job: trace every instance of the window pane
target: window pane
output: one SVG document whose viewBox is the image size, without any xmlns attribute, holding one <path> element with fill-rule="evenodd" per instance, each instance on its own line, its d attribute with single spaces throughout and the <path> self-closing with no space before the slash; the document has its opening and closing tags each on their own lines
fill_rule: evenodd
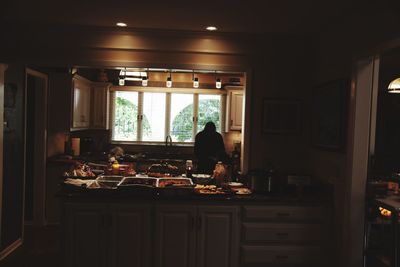
<svg viewBox="0 0 400 267">
<path fill-rule="evenodd" d="M 171 94 L 171 117 L 170 134 L 173 141 L 182 142 L 192 142 L 193 117 L 193 94 Z"/>
<path fill-rule="evenodd" d="M 197 132 L 199 132 L 203 130 L 205 125 L 208 121 L 211 121 L 215 123 L 217 131 L 220 131 L 221 127 L 220 122 L 220 114 L 221 96 L 219 95 L 199 95 L 198 119 L 197 128 Z"/>
<path fill-rule="evenodd" d="M 117 90 L 115 100 L 114 124 L 113 131 L 113 140 L 124 141 L 137 141 L 137 125 L 138 103 L 138 92 L 118 92 Z"/>
<path fill-rule="evenodd" d="M 147 93 L 145 92 L 143 96 L 143 119 L 142 123 L 143 131 L 143 141 L 164 141 L 165 135 L 165 117 L 166 93 Z"/>
</svg>

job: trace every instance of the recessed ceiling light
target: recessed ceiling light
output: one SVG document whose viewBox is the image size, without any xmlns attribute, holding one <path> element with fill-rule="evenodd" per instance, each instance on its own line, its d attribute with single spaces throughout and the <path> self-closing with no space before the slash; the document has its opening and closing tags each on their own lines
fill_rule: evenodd
<svg viewBox="0 0 400 267">
<path fill-rule="evenodd" d="M 217 29 L 217 27 L 213 26 L 208 26 L 207 25 L 206 30 L 211 31 L 216 31 Z"/>
<path fill-rule="evenodd" d="M 123 22 L 119 22 L 115 24 L 119 27 L 126 27 L 127 25 L 127 24 Z"/>
</svg>

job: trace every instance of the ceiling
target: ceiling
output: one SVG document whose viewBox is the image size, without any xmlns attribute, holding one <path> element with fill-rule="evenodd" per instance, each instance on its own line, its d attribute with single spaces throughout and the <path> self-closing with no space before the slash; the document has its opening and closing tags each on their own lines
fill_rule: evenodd
<svg viewBox="0 0 400 267">
<path fill-rule="evenodd" d="M 140 29 L 181 30 L 188 31 L 203 31 L 206 25 L 214 25 L 218 27 L 220 32 L 249 33 L 313 33 L 322 31 L 325 27 L 360 9 L 360 0 L 301 0 L 228 0 L 205 0 L 199 1 L 185 0 L 157 1 L 80 1 L 72 0 L 63 2 L 46 0 L 32 1 L 12 0 L 3 4 L 0 13 L 2 19 L 9 23 L 36 23 L 114 27 L 116 22 L 121 21 L 127 23 L 129 28 Z M 380 0 L 380 5 L 385 2 L 390 0 Z M 366 2 L 362 2 L 364 7 Z M 368 1 L 373 2 L 378 0 Z"/>
</svg>

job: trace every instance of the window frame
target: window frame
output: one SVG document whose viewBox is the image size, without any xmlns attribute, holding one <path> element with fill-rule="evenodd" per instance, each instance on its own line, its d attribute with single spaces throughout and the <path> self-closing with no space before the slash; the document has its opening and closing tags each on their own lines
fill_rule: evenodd
<svg viewBox="0 0 400 267">
<path fill-rule="evenodd" d="M 178 94 L 193 94 L 193 118 L 194 116 L 192 131 L 192 138 L 191 142 L 178 142 L 174 141 L 173 143 L 177 145 L 184 145 L 193 146 L 197 132 L 198 109 L 199 103 L 199 95 L 220 95 L 220 127 L 219 132 L 225 132 L 226 104 L 227 90 L 223 89 L 210 89 L 188 88 L 174 88 L 152 87 L 130 86 L 110 86 L 110 93 L 109 117 L 111 133 L 111 143 L 116 144 L 157 145 L 165 144 L 165 140 L 161 141 L 142 141 L 143 134 L 142 129 L 142 119 L 139 119 L 139 116 L 143 115 L 143 98 L 145 92 L 162 93 L 166 93 L 165 133 L 164 134 L 165 138 L 170 133 L 171 107 L 171 95 L 175 93 Z M 137 126 L 137 136 L 138 140 L 133 141 L 119 140 L 114 140 L 114 130 L 115 104 L 116 91 L 138 92 L 138 117 L 136 118 Z"/>
</svg>

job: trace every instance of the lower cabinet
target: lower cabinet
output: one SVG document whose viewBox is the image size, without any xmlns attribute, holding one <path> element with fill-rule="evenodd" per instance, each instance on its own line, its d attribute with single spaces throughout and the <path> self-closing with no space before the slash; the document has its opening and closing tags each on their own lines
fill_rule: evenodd
<svg viewBox="0 0 400 267">
<path fill-rule="evenodd" d="M 151 266 L 151 252 L 150 254 L 152 236 L 151 231 L 151 205 L 126 205 L 116 204 L 109 207 L 112 216 L 110 238 L 106 246 L 106 250 L 109 251 L 109 264 L 106 266 L 121 267 L 144 267 Z"/>
<path fill-rule="evenodd" d="M 196 207 L 187 205 L 161 205 L 156 207 L 155 224 L 156 229 L 155 234 L 155 249 L 154 254 L 155 266 L 160 267 L 190 267 L 195 266 L 195 230 Z"/>
<path fill-rule="evenodd" d="M 237 267 L 239 250 L 238 241 L 239 231 L 238 224 L 239 208 L 235 206 L 204 206 L 182 205 L 161 205 L 156 208 L 156 236 L 155 238 L 156 246 L 155 256 L 156 262 L 155 266 L 160 267 Z"/>
<path fill-rule="evenodd" d="M 66 267 L 141 267 L 146 267 L 150 266 L 150 244 L 151 238 L 150 217 L 151 205 L 128 205 L 120 204 L 112 205 L 90 204 L 66 204 L 64 216 L 64 252 L 65 250 L 64 261 Z"/>
<path fill-rule="evenodd" d="M 63 223 L 65 267 L 240 267 L 262 267 L 271 266 L 278 267 L 323 266 L 321 259 L 324 258 L 324 233 L 328 231 L 324 225 L 324 215 L 320 206 L 261 205 L 257 204 L 193 203 L 182 204 L 154 202 L 131 204 L 119 202 L 85 203 L 77 201 L 64 203 Z"/>
<path fill-rule="evenodd" d="M 241 227 L 241 266 L 246 267 L 262 267 L 266 266 L 287 267 L 299 267 L 303 266 L 311 267 L 323 266 L 322 262 L 323 254 L 326 250 L 324 237 L 326 229 L 324 221 L 324 217 L 321 206 L 282 206 L 278 205 L 270 206 L 263 206 L 249 205 L 243 207 L 243 215 Z"/>
</svg>

